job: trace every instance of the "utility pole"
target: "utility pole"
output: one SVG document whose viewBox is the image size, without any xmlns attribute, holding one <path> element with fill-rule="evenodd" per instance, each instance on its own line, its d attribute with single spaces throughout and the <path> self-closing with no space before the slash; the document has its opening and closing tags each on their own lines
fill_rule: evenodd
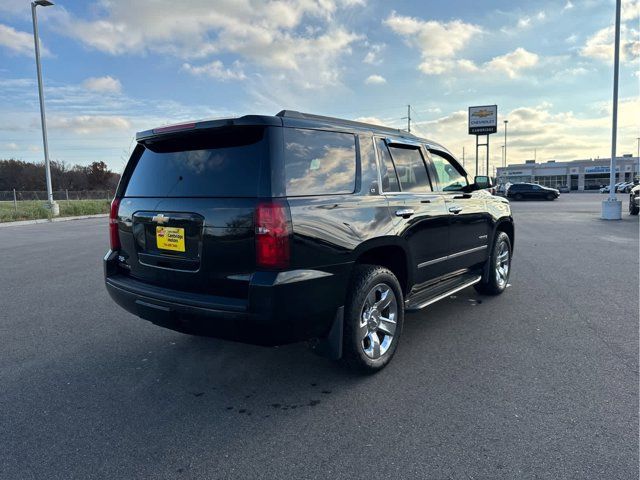
<svg viewBox="0 0 640 480">
<path fill-rule="evenodd" d="M 34 0 L 31 4 L 36 64 L 41 118 L 41 122 L 45 163 L 46 182 L 47 192 L 47 202 L 46 207 L 49 208 L 52 216 L 59 216 L 59 206 L 53 199 L 50 164 L 48 145 L 46 122 L 43 87 L 42 73 L 40 57 L 39 36 L 36 7 L 40 6 L 44 7 L 53 5 L 53 2 L 46 0 Z"/>
<path fill-rule="evenodd" d="M 620 28 L 621 6 L 621 0 L 616 0 L 615 40 L 614 47 L 614 68 L 613 91 L 612 126 L 611 154 L 610 165 L 610 180 L 609 199 L 602 201 L 602 218 L 606 220 L 621 220 L 622 217 L 621 208 L 622 201 L 617 200 L 615 189 L 616 165 L 617 120 L 618 104 L 619 55 L 620 45 Z"/>
<path fill-rule="evenodd" d="M 409 103 L 407 106 L 407 116 L 405 117 L 401 117 L 401 119 L 407 119 L 408 123 L 407 124 L 407 130 L 410 134 L 411 132 L 411 107 Z"/>
<path fill-rule="evenodd" d="M 409 103 L 407 106 L 407 117 L 405 117 L 407 120 L 408 121 L 407 128 L 408 133 L 411 133 L 411 107 Z"/>
</svg>

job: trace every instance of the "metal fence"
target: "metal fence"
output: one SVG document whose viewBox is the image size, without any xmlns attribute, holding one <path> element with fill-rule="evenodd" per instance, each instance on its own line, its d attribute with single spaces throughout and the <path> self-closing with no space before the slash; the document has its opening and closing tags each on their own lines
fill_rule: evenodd
<svg viewBox="0 0 640 480">
<path fill-rule="evenodd" d="M 59 190 L 53 192 L 53 197 L 55 201 L 92 200 L 111 200 L 114 195 L 114 191 L 104 190 L 82 190 L 78 191 L 68 190 Z M 21 201 L 47 201 L 47 191 L 30 191 L 12 190 L 10 191 L 0 191 L 0 201 L 20 202 Z"/>
</svg>

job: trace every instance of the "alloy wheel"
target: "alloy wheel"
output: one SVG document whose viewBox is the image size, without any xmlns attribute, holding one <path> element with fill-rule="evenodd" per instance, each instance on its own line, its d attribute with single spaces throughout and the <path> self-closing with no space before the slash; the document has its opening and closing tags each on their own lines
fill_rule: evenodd
<svg viewBox="0 0 640 480">
<path fill-rule="evenodd" d="M 504 241 L 500 241 L 500 242 L 497 246 L 497 251 L 498 253 L 496 259 L 495 271 L 496 281 L 500 288 L 504 288 L 508 280 L 509 273 L 510 267 L 510 253 L 508 244 Z"/>
<path fill-rule="evenodd" d="M 396 296 L 392 288 L 388 284 L 381 283 L 374 286 L 369 292 L 366 297 L 361 311 L 359 327 L 359 336 L 361 340 L 361 346 L 366 356 L 375 360 L 385 355 L 392 343 L 396 332 L 397 322 L 398 306 Z"/>
</svg>

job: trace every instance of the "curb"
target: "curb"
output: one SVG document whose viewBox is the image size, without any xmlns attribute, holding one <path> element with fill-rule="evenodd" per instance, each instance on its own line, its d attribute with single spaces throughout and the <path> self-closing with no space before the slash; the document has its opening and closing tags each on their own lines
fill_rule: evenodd
<svg viewBox="0 0 640 480">
<path fill-rule="evenodd" d="M 90 215 L 67 217 L 59 217 L 51 219 L 41 219 L 20 221 L 8 222 L 4 222 L 0 223 L 0 228 L 6 227 L 38 224 L 63 222 L 77 220 L 96 218 L 104 218 L 108 217 L 108 214 L 97 214 L 95 215 Z"/>
</svg>

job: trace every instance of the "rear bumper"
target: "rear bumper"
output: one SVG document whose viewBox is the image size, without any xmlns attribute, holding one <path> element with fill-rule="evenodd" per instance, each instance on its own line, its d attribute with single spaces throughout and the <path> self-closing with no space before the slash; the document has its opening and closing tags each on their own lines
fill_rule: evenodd
<svg viewBox="0 0 640 480">
<path fill-rule="evenodd" d="M 252 275 L 248 298 L 240 299 L 185 292 L 167 289 L 136 280 L 118 271 L 115 253 L 110 251 L 104 258 L 105 280 L 107 291 L 115 302 L 126 310 L 157 325 L 185 333 L 207 336 L 260 345 L 278 345 L 325 336 L 329 331 L 338 308 L 343 305 L 351 264 L 334 265 L 318 270 L 298 270 L 283 272 L 257 272 Z"/>
</svg>

